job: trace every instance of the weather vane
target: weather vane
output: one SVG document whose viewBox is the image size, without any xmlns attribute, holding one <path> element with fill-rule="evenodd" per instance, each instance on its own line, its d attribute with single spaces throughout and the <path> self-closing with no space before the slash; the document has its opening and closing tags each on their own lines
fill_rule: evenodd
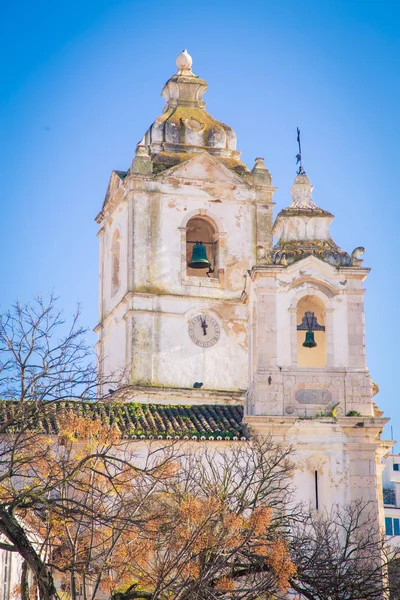
<svg viewBox="0 0 400 600">
<path fill-rule="evenodd" d="M 300 130 L 297 126 L 297 135 L 298 149 L 298 153 L 296 156 L 296 164 L 300 164 L 298 169 L 297 174 L 304 174 L 306 173 L 302 165 L 302 161 L 301 144 L 300 134 Z"/>
</svg>

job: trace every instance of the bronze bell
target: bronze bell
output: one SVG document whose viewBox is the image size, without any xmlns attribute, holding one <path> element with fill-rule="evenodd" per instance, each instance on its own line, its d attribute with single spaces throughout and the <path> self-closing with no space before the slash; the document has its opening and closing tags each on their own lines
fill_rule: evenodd
<svg viewBox="0 0 400 600">
<path fill-rule="evenodd" d="M 312 330 L 308 330 L 307 332 L 306 330 L 306 335 L 305 340 L 302 345 L 305 347 L 310 349 L 316 347 L 317 345 L 316 341 L 315 343 L 314 333 Z"/>
<path fill-rule="evenodd" d="M 207 257 L 206 246 L 200 242 L 196 242 L 193 248 L 192 253 L 192 257 L 188 264 L 189 268 L 200 269 L 211 268 L 211 263 Z"/>
</svg>

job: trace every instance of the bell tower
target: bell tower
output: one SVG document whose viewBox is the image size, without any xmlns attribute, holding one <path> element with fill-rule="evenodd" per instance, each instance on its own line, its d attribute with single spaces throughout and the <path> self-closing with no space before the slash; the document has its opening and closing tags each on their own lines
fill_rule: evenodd
<svg viewBox="0 0 400 600">
<path fill-rule="evenodd" d="M 98 216 L 100 248 L 98 351 L 100 371 L 121 374 L 125 393 L 145 402 L 187 403 L 194 402 L 243 402 L 248 380 L 247 308 L 242 299 L 247 272 L 256 264 L 256 256 L 267 256 L 272 248 L 272 196 L 275 188 L 262 158 L 257 158 L 252 172 L 241 162 L 234 130 L 208 114 L 203 97 L 208 83 L 192 72 L 192 59 L 185 49 L 177 58 L 177 71 L 165 84 L 161 93 L 166 103 L 162 113 L 149 128 L 140 142 L 128 171 L 113 171 L 102 209 Z"/>
<path fill-rule="evenodd" d="M 304 170 L 300 169 L 291 188 L 292 200 L 290 205 L 278 214 L 272 229 L 277 241 L 270 254 L 252 267 L 246 290 L 249 312 L 249 387 L 246 399 L 246 423 L 259 432 L 272 434 L 281 441 L 293 445 L 298 466 L 297 483 L 303 499 L 317 505 L 343 504 L 359 498 L 372 501 L 379 509 L 380 487 L 380 460 L 388 447 L 378 438 L 385 422 L 373 401 L 374 387 L 366 365 L 364 333 L 364 295 L 363 282 L 370 271 L 362 265 L 363 247 L 356 248 L 351 256 L 339 248 L 331 238 L 330 229 L 333 215 L 317 206 L 312 197 L 312 186 Z"/>
</svg>

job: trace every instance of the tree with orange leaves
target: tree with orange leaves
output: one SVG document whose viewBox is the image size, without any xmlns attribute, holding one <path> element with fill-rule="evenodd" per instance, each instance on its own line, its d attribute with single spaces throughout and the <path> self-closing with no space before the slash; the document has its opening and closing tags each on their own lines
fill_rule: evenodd
<svg viewBox="0 0 400 600">
<path fill-rule="evenodd" d="M 129 548 L 138 561 L 149 556 L 138 534 L 150 526 L 155 516 L 148 508 L 149 499 L 173 469 L 174 449 L 170 447 L 149 447 L 138 457 L 135 444 L 123 438 L 115 427 L 66 411 L 64 418 L 59 420 L 60 427 L 57 436 L 40 435 L 33 454 L 35 467 L 33 476 L 31 466 L 21 472 L 14 491 L 20 502 L 21 494 L 25 492 L 25 503 L 17 515 L 40 549 L 38 553 L 46 567 L 73 599 L 77 597 L 79 588 L 83 589 L 85 598 L 96 598 L 98 593 L 109 591 L 110 570 L 117 575 L 119 582 L 124 581 Z M 32 498 L 33 485 L 39 493 L 39 497 Z"/>
<path fill-rule="evenodd" d="M 18 478 L 4 479 L 0 491 L 2 509 L 13 513 L 9 520 L 14 524 L 14 529 L 2 521 L 2 530 L 36 575 L 41 599 L 57 598 L 54 576 L 74 600 L 80 587 L 87 600 L 106 595 L 114 600 L 137 598 L 253 598 L 287 589 L 295 568 L 289 557 L 286 536 L 288 521 L 286 506 L 289 490 L 290 465 L 287 454 L 269 440 L 258 440 L 217 451 L 196 447 L 148 445 L 145 451 L 136 451 L 137 442 L 126 440 L 111 426 L 67 413 L 57 436 L 43 435 L 23 438 L 18 446 Z M 47 588 L 38 579 L 46 572 L 51 583 Z"/>
<path fill-rule="evenodd" d="M 116 548 L 117 553 L 122 551 L 125 564 L 121 558 L 113 563 L 121 566 L 111 571 L 107 586 L 113 600 L 130 600 L 136 598 L 164 600 L 171 598 L 179 600 L 218 598 L 252 599 L 269 597 L 287 590 L 296 571 L 288 553 L 287 532 L 293 514 L 287 510 L 291 495 L 290 478 L 292 466 L 289 460 L 289 451 L 274 444 L 270 438 L 233 445 L 217 451 L 204 447 L 187 447 L 167 476 L 160 479 L 147 503 L 148 517 L 146 528 L 137 531 L 139 546 L 144 546 L 143 554 L 138 554 L 135 545 Z"/>
<path fill-rule="evenodd" d="M 125 439 L 111 426 L 66 412 L 56 436 L 41 434 L 18 436 L 9 435 L 10 447 L 3 446 L 3 461 L 8 453 L 12 475 L 3 479 L 0 491 L 0 525 L 10 544 L 23 556 L 36 578 L 41 599 L 58 598 L 54 578 L 61 582 L 69 597 L 75 599 L 81 587 L 86 600 L 104 596 L 119 600 L 135 598 L 179 599 L 200 598 L 255 598 L 287 589 L 295 568 L 289 557 L 286 536 L 289 523 L 286 508 L 290 490 L 290 464 L 287 453 L 268 440 L 257 440 L 244 444 L 234 444 L 222 451 L 215 451 L 199 446 L 149 444 L 139 452 L 138 443 Z"/>
<path fill-rule="evenodd" d="M 19 553 L 24 560 L 22 572 L 21 594 L 27 595 L 27 571 L 33 573 L 41 598 L 45 599 L 57 597 L 52 571 L 46 561 L 45 551 L 35 529 L 34 521 L 43 518 L 49 504 L 58 497 L 60 483 L 73 478 L 80 468 L 80 462 L 76 463 L 72 471 L 61 476 L 54 440 L 43 434 L 52 428 L 42 425 L 50 423 L 55 413 L 55 407 L 67 400 L 71 402 L 75 400 L 95 401 L 99 383 L 91 349 L 85 341 L 86 330 L 79 323 L 79 309 L 73 317 L 71 324 L 67 325 L 56 305 L 56 299 L 50 294 L 48 301 L 38 298 L 30 305 L 17 302 L 11 310 L 0 316 L 0 396 L 5 404 L 0 425 L 0 532 L 2 536 L 1 549 Z M 81 464 L 86 465 L 89 460 L 87 456 Z"/>
</svg>

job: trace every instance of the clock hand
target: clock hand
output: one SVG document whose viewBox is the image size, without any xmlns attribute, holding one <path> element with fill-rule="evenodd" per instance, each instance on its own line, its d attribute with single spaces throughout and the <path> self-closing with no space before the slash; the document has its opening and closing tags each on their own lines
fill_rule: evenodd
<svg viewBox="0 0 400 600">
<path fill-rule="evenodd" d="M 207 331 L 208 325 L 206 322 L 206 319 L 202 317 L 200 317 L 201 319 L 201 326 L 203 330 L 203 335 L 207 335 Z"/>
</svg>

